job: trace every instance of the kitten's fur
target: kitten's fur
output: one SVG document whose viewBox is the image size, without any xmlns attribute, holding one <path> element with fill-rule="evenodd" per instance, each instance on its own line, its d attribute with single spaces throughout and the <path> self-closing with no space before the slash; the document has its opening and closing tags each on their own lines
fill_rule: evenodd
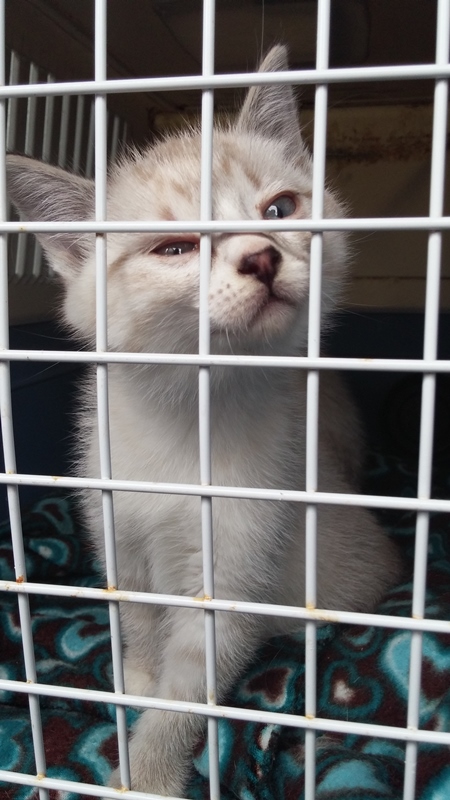
<svg viewBox="0 0 450 800">
<path fill-rule="evenodd" d="M 310 233 L 214 234 L 209 301 L 213 353 L 294 354 L 306 352 Z M 224 367 L 211 369 L 212 421 L 212 475 L 215 485 L 300 489 L 305 487 L 305 372 L 292 370 Z M 119 233 L 108 235 L 108 316 L 110 349 L 123 351 L 198 352 L 198 236 Z M 213 203 L 215 219 L 262 219 L 268 206 L 281 195 L 283 209 L 297 219 L 311 216 L 311 159 L 302 141 L 291 87 L 263 86 L 250 89 L 236 124 L 214 132 Z M 110 365 L 109 382 L 113 476 L 119 479 L 199 483 L 197 369 L 193 367 Z M 303 606 L 305 602 L 304 505 L 215 498 L 213 504 L 216 597 Z M 201 597 L 203 593 L 199 498 L 122 492 L 114 495 L 119 576 L 121 588 Z M 121 608 L 126 645 L 126 685 L 128 693 L 205 702 L 204 620 L 201 612 L 124 603 Z M 320 506 L 318 541 L 318 607 L 371 611 L 398 573 L 397 553 L 371 515 L 361 508 Z M 108 220 L 196 220 L 199 214 L 200 135 L 190 131 L 171 137 L 139 154 L 135 153 L 113 169 L 108 186 Z M 146 710 L 137 722 L 130 744 L 133 789 L 181 796 L 187 781 L 192 747 L 204 727 L 201 716 Z M 21 156 L 8 159 L 9 186 L 12 199 L 27 219 L 93 219 L 93 183 Z M 354 492 L 351 475 L 359 461 L 359 428 L 355 413 L 338 378 L 322 373 L 320 417 L 320 489 L 335 492 Z M 92 347 L 95 333 L 95 277 L 94 236 L 58 234 L 39 237 L 53 268 L 63 277 L 66 289 L 64 315 L 71 328 Z M 299 626 L 283 618 L 222 613 L 216 615 L 219 698 L 224 696 L 263 639 Z M 338 300 L 345 272 L 347 243 L 340 232 L 324 234 L 323 295 L 322 310 L 325 321 Z M 81 475 L 100 475 L 93 377 L 81 405 Z M 103 558 L 103 526 L 99 492 L 85 492 L 84 509 L 98 554 Z M 264 71 L 287 69 L 285 48 L 273 47 L 260 68 Z M 325 191 L 325 215 L 340 216 L 343 211 L 332 193 Z M 161 247 L 177 241 L 189 243 L 184 254 L 164 254 Z M 117 770 L 111 785 L 121 785 Z"/>
</svg>

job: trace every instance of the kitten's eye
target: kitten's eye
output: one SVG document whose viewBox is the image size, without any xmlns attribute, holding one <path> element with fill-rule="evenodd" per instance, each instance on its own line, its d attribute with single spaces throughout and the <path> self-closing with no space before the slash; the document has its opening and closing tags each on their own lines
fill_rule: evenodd
<svg viewBox="0 0 450 800">
<path fill-rule="evenodd" d="M 294 199 L 291 195 L 281 195 L 273 200 L 266 208 L 263 213 L 263 217 L 266 219 L 280 219 L 291 216 L 295 212 L 297 205 Z"/>
<path fill-rule="evenodd" d="M 153 252 L 159 255 L 166 256 L 180 256 L 198 249 L 198 243 L 193 241 L 174 241 L 162 245 L 154 250 Z"/>
</svg>

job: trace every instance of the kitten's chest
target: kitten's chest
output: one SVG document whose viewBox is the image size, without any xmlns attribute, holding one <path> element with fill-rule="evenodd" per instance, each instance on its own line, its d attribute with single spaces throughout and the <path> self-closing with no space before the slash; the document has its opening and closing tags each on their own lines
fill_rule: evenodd
<svg viewBox="0 0 450 800">
<path fill-rule="evenodd" d="M 227 408 L 222 402 L 212 406 L 211 421 L 211 463 L 213 484 L 273 488 L 287 487 L 300 488 L 299 464 L 302 434 L 297 421 L 268 407 L 253 414 L 240 407 Z M 111 443 L 114 478 L 175 483 L 200 483 L 200 474 L 198 418 L 196 409 L 192 412 L 167 410 L 156 407 L 147 409 L 144 413 L 136 407 L 131 414 L 119 404 L 111 403 Z"/>
</svg>

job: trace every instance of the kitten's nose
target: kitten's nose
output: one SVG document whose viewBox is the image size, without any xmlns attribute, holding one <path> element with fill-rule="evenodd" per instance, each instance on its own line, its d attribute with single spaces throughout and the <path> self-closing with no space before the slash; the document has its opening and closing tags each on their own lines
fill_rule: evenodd
<svg viewBox="0 0 450 800">
<path fill-rule="evenodd" d="M 246 256 L 241 261 L 238 272 L 242 274 L 253 274 L 257 279 L 271 288 L 274 279 L 278 271 L 278 267 L 281 260 L 281 255 L 274 247 L 270 246 L 263 250 Z"/>
</svg>

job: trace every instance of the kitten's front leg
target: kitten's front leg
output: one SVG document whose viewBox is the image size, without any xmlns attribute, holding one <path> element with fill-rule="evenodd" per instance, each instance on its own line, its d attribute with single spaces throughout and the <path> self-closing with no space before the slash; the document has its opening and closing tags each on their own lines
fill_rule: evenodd
<svg viewBox="0 0 450 800">
<path fill-rule="evenodd" d="M 205 718 L 191 713 L 150 710 L 145 710 L 135 726 L 130 743 L 131 788 L 140 791 L 149 791 L 166 796 L 182 797 L 189 776 L 193 748 L 205 726 Z M 206 703 L 204 628 L 204 616 L 201 612 L 184 609 L 174 609 L 169 612 L 170 625 L 163 651 L 163 658 L 157 696 L 161 698 Z M 250 620 L 242 615 L 228 613 L 216 614 L 218 690 L 219 700 L 223 697 L 252 655 L 261 638 L 262 624 L 254 618 Z M 110 785 L 120 788 L 121 784 L 118 769 L 111 776 Z"/>
<path fill-rule="evenodd" d="M 123 603 L 121 607 L 121 621 L 125 642 L 124 667 L 125 688 L 126 694 L 136 695 L 151 696 L 155 693 L 158 678 L 161 646 L 159 640 L 161 620 L 165 610 L 151 604 Z"/>
</svg>

